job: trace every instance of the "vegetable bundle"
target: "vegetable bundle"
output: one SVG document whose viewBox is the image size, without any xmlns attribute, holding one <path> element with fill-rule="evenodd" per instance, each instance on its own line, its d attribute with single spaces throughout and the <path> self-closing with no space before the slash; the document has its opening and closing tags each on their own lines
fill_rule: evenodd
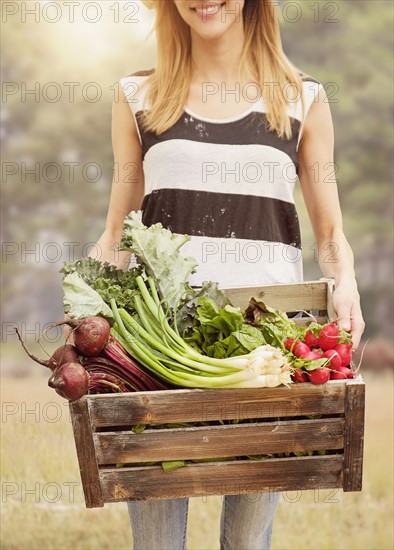
<svg viewBox="0 0 394 550">
<path fill-rule="evenodd" d="M 48 384 L 70 401 L 89 393 L 161 390 L 171 387 L 225 388 L 270 387 L 309 380 L 314 383 L 322 383 L 333 368 L 340 374 L 338 357 L 346 355 L 341 345 L 351 349 L 350 335 L 341 331 L 333 324 L 322 327 L 313 322 L 308 330 L 299 327 L 285 315 L 252 298 L 246 311 L 234 308 L 216 284 L 207 281 L 199 291 L 190 287 L 187 279 L 196 269 L 195 259 L 181 256 L 180 248 L 190 238 L 186 235 L 177 235 L 157 224 L 145 228 L 139 211 L 126 217 L 120 249 L 134 253 L 138 265 L 125 272 L 91 258 L 65 264 L 62 270 L 65 311 L 70 319 L 52 325 L 69 324 L 75 346 L 68 344 L 59 348 L 47 362 L 30 355 L 24 343 L 25 349 L 33 359 L 50 368 L 53 372 Z M 318 345 L 307 344 L 313 335 Z M 313 351 L 312 346 L 321 348 L 322 352 Z M 333 338 L 334 346 L 330 347 L 329 338 Z"/>
</svg>

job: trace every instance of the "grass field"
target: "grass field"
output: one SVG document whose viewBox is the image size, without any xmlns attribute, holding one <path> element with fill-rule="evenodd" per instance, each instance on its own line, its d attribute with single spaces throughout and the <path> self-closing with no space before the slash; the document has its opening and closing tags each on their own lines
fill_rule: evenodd
<svg viewBox="0 0 394 550">
<path fill-rule="evenodd" d="M 37 376 L 29 378 L 2 378 L 1 458 L 2 474 L 2 501 L 1 548 L 5 550 L 56 549 L 95 550 L 132 548 L 132 536 L 125 504 L 106 505 L 102 509 L 85 510 L 67 404 L 46 386 L 46 377 Z M 340 491 L 326 491 L 283 494 L 275 522 L 272 548 L 288 550 L 299 549 L 368 550 L 393 549 L 393 373 L 366 374 L 367 394 L 364 488 L 361 493 L 344 493 Z M 204 501 L 198 498 L 190 500 L 188 532 L 188 549 L 193 550 L 213 550 L 219 548 L 219 522 L 221 497 L 210 497 Z"/>
</svg>

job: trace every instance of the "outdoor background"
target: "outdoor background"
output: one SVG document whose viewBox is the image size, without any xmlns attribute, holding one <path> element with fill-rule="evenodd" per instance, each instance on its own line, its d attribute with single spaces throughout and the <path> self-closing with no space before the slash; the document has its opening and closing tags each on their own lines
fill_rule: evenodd
<svg viewBox="0 0 394 550">
<path fill-rule="evenodd" d="M 42 355 L 37 339 L 47 324 L 63 317 L 59 269 L 64 261 L 84 256 L 103 231 L 112 177 L 111 106 L 121 77 L 134 71 L 155 67 L 155 38 L 146 39 L 154 17 L 140 2 L 86 1 L 75 2 L 1 2 L 2 48 L 2 168 L 1 191 L 2 227 L 2 278 L 1 359 L 2 411 L 1 426 L 2 492 L 1 549 L 131 549 L 132 539 L 125 505 L 118 504 L 95 510 L 85 511 L 67 404 L 46 386 L 46 370 L 27 359 L 18 345 L 12 328 L 16 322 L 33 350 Z M 329 95 L 336 135 L 335 160 L 346 234 L 353 248 L 366 325 L 364 342 L 369 339 L 361 369 L 367 383 L 367 415 L 363 493 L 348 494 L 328 491 L 284 494 L 274 530 L 273 549 L 381 549 L 393 547 L 393 347 L 393 257 L 392 248 L 393 182 L 392 178 L 393 10 L 392 0 L 302 1 L 283 1 L 279 7 L 285 52 L 295 64 L 324 84 Z M 189 548 L 199 550 L 218 549 L 220 497 L 193 499 L 190 504 Z M 303 233 L 306 281 L 321 277 L 314 255 L 314 241 L 300 192 L 296 192 Z M 61 342 L 62 332 L 54 330 L 41 340 L 48 352 Z"/>
</svg>

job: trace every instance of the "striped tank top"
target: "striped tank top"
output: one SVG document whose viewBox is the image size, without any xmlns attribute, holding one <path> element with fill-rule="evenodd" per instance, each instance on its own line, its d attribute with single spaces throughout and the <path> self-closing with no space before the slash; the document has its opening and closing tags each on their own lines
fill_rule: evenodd
<svg viewBox="0 0 394 550">
<path fill-rule="evenodd" d="M 188 234 L 192 239 L 182 247 L 181 252 L 186 256 L 193 256 L 198 262 L 197 272 L 190 277 L 190 284 L 196 287 L 209 280 L 217 282 L 224 288 L 303 281 L 300 227 L 293 196 L 294 187 L 297 179 L 297 153 L 304 119 L 323 86 L 313 79 L 303 81 L 304 113 L 300 98 L 287 105 L 292 124 L 292 136 L 289 140 L 267 130 L 264 99 L 260 96 L 244 114 L 225 119 L 212 119 L 198 115 L 185 106 L 182 115 L 172 127 L 160 135 L 143 130 L 141 123 L 146 88 L 139 88 L 151 71 L 142 72 L 122 78 L 120 82 L 136 122 L 142 149 L 145 184 L 143 205 L 143 220 L 146 226 L 158 222 L 175 233 Z"/>
</svg>

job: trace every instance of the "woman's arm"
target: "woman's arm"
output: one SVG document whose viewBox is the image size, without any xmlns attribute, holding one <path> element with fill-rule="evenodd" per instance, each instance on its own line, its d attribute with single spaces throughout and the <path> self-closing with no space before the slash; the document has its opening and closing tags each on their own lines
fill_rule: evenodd
<svg viewBox="0 0 394 550">
<path fill-rule="evenodd" d="M 335 279 L 334 305 L 338 318 L 338 323 L 346 330 L 351 330 L 355 349 L 358 345 L 365 327 L 360 306 L 360 299 L 355 278 L 353 253 L 343 231 L 342 216 L 339 201 L 337 186 L 335 179 L 333 158 L 334 142 L 333 124 L 328 101 L 324 89 L 319 94 L 317 102 L 313 103 L 306 118 L 302 136 L 299 146 L 299 177 L 304 198 L 317 243 L 318 249 L 319 265 L 324 275 Z"/>
<path fill-rule="evenodd" d="M 135 122 L 129 106 L 123 92 L 120 91 L 118 101 L 114 102 L 112 113 L 112 141 L 114 156 L 114 175 L 105 229 L 89 256 L 96 258 L 103 262 L 108 262 L 122 269 L 129 265 L 130 253 L 117 251 L 117 246 L 120 241 L 125 217 L 130 211 L 140 209 L 144 192 L 144 179 L 142 165 L 142 151 Z M 64 331 L 65 336 L 69 343 L 73 343 L 73 337 L 69 327 L 65 326 Z M 66 314 L 65 319 L 70 318 Z"/>
<path fill-rule="evenodd" d="M 144 193 L 144 178 L 142 166 L 142 152 L 135 121 L 126 98 L 121 90 L 117 101 L 113 103 L 112 118 L 112 141 L 114 156 L 114 174 L 108 211 L 105 230 L 96 244 L 100 254 L 99 261 L 106 261 L 120 268 L 128 267 L 129 259 L 129 253 L 119 252 L 116 249 L 121 237 L 125 217 L 133 210 L 140 210 Z"/>
</svg>

